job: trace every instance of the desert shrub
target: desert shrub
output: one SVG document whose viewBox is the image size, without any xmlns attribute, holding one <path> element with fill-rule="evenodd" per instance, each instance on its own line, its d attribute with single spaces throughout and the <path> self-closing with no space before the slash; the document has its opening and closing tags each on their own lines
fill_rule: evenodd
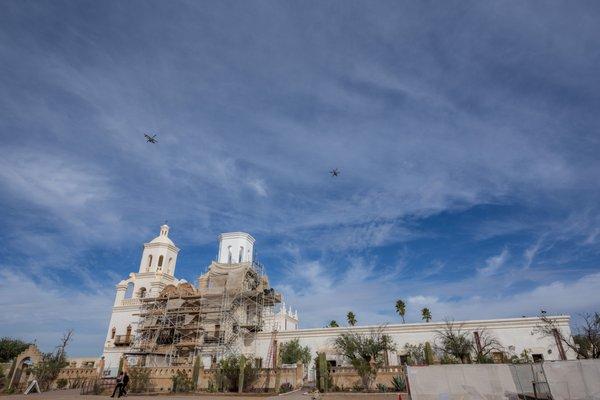
<svg viewBox="0 0 600 400">
<path fill-rule="evenodd" d="M 334 346 L 350 363 L 361 378 L 362 382 L 362 387 L 366 389 L 370 388 L 377 375 L 378 370 L 383 364 L 383 353 L 387 350 L 394 350 L 395 347 L 390 336 L 383 333 L 383 326 L 366 334 L 351 332 L 343 333 L 336 338 L 334 342 Z"/>
<path fill-rule="evenodd" d="M 407 364 L 412 366 L 415 365 L 425 365 L 426 363 L 425 348 L 423 344 L 413 345 L 406 342 L 404 349 L 407 355 Z"/>
<path fill-rule="evenodd" d="M 130 379 L 129 384 L 130 392 L 134 393 L 138 393 L 147 391 L 149 387 L 150 377 L 150 371 L 143 367 L 132 367 L 128 372 Z"/>
<path fill-rule="evenodd" d="M 376 385 L 379 392 L 385 392 L 387 391 L 387 387 L 386 385 L 382 383 L 379 383 Z"/>
<path fill-rule="evenodd" d="M 193 386 L 192 379 L 188 376 L 186 372 L 178 370 L 171 378 L 172 382 L 172 392 L 188 392 L 193 390 Z"/>
<path fill-rule="evenodd" d="M 214 381 L 211 379 L 209 379 L 208 384 L 207 391 L 211 393 L 214 393 L 218 391 L 218 388 Z"/>
<path fill-rule="evenodd" d="M 355 382 L 354 383 L 352 389 L 354 391 L 358 392 L 363 391 L 364 388 L 361 381 L 360 380 Z"/>
<path fill-rule="evenodd" d="M 476 354 L 476 362 L 480 364 L 493 364 L 494 362 L 493 358 L 491 356 L 487 355 L 480 354 Z"/>
<path fill-rule="evenodd" d="M 68 382 L 66 379 L 59 379 L 56 381 L 56 385 L 57 389 L 63 389 L 67 386 Z"/>
<path fill-rule="evenodd" d="M 406 390 L 406 383 L 405 379 L 401 376 L 397 375 L 392 378 L 392 384 L 396 392 L 402 392 Z"/>
<path fill-rule="evenodd" d="M 440 358 L 440 363 L 443 364 L 459 364 L 460 362 L 461 361 L 457 358 L 451 355 L 447 354 L 443 354 Z"/>
<path fill-rule="evenodd" d="M 512 354 L 509 359 L 509 362 L 515 364 L 524 364 L 531 363 L 533 362 L 533 358 L 531 356 L 531 352 L 526 349 L 522 351 L 520 355 Z"/>
<path fill-rule="evenodd" d="M 309 364 L 311 357 L 310 350 L 308 346 L 302 347 L 299 342 L 299 339 L 295 338 L 289 342 L 281 344 L 280 355 L 282 363 L 287 364 L 294 364 L 299 362 L 306 365 Z"/>
<path fill-rule="evenodd" d="M 246 359 L 239 356 L 231 355 L 231 356 L 224 358 L 219 362 L 217 378 L 219 383 L 218 386 L 227 391 L 238 391 L 239 378 L 241 369 L 242 362 L 245 362 L 244 373 L 244 377 L 243 390 L 249 389 L 258 378 L 258 369 L 250 362 L 246 362 Z"/>
<path fill-rule="evenodd" d="M 279 393 L 285 393 L 289 392 L 293 390 L 293 387 L 291 383 L 287 382 L 281 384 L 279 389 Z"/>
<path fill-rule="evenodd" d="M 2 337 L 0 340 L 0 362 L 7 362 L 14 359 L 21 353 L 28 348 L 29 344 L 19 339 L 12 338 L 8 337 Z"/>
</svg>

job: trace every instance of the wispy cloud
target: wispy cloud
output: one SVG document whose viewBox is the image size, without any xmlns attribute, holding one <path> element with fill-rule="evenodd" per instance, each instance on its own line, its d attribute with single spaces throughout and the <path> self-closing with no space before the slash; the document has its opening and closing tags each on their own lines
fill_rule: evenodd
<svg viewBox="0 0 600 400">
<path fill-rule="evenodd" d="M 181 250 L 177 271 L 191 279 L 213 258 L 217 233 L 233 230 L 251 231 L 272 277 L 302 309 L 305 324 L 323 324 L 321 310 L 332 292 L 339 293 L 330 310 L 338 318 L 352 306 L 366 322 L 388 319 L 391 297 L 437 299 L 439 304 L 490 295 L 479 287 L 493 287 L 505 301 L 558 281 L 566 287 L 598 271 L 599 189 L 594 185 L 600 172 L 597 110 L 600 102 L 597 68 L 598 7 L 589 4 L 496 6 L 477 4 L 432 7 L 393 2 L 344 4 L 343 15 L 330 5 L 187 3 L 145 5 L 137 2 L 96 4 L 91 17 L 85 4 L 35 3 L 7 0 L 0 16 L 0 93 L 0 136 L 4 150 L 0 165 L 0 209 L 3 269 L 10 267 L 69 288 L 83 296 L 104 287 L 112 289 L 115 278 L 136 269 L 140 244 L 150 239 L 166 219 Z M 158 134 L 156 146 L 143 141 L 143 133 Z M 327 174 L 334 166 L 342 171 L 338 178 Z M 7 334 L 21 334 L 14 323 Z M 386 300 L 372 298 L 386 292 Z"/>
<path fill-rule="evenodd" d="M 494 274 L 505 265 L 509 257 L 509 252 L 507 248 L 504 248 L 500 254 L 491 257 L 486 260 L 486 266 L 478 269 L 479 273 L 485 276 L 489 276 Z"/>
</svg>

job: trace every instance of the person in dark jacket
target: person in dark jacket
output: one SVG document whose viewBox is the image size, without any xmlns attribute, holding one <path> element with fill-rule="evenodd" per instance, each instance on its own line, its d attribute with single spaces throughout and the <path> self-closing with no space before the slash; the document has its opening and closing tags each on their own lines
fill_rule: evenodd
<svg viewBox="0 0 600 400">
<path fill-rule="evenodd" d="M 119 396 L 120 398 L 123 385 L 123 374 L 124 373 L 120 372 L 117 377 L 117 382 L 112 395 L 110 396 L 113 397 L 114 397 L 118 389 L 118 398 Z"/>
<path fill-rule="evenodd" d="M 122 384 L 118 397 L 121 397 L 122 395 L 126 396 L 127 395 L 127 391 L 126 391 L 129 380 L 129 376 L 128 376 L 127 372 L 125 372 L 122 379 Z"/>
</svg>

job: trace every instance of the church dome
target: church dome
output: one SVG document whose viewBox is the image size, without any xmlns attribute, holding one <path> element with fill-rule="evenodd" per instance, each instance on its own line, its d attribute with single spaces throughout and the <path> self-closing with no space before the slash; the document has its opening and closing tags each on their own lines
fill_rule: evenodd
<svg viewBox="0 0 600 400">
<path fill-rule="evenodd" d="M 165 224 L 161 226 L 160 234 L 149 243 L 155 243 L 166 244 L 174 246 L 174 244 L 172 240 L 168 238 L 169 228 L 169 226 Z"/>
</svg>

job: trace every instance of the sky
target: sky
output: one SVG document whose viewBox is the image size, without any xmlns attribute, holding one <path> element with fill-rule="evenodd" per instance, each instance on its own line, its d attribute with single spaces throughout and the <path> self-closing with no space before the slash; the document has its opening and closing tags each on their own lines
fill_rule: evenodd
<svg viewBox="0 0 600 400">
<path fill-rule="evenodd" d="M 302 327 L 321 327 L 333 319 L 343 324 L 351 309 L 360 324 L 397 323 L 394 302 L 402 298 L 407 304 L 407 322 L 421 322 L 420 309 L 428 306 L 435 320 L 534 316 L 542 309 L 554 315 L 600 311 L 600 46 L 599 2 L 377 1 L 53 1 L 3 0 L 0 25 L 0 335 L 36 340 L 43 350 L 51 350 L 65 329 L 75 329 L 70 355 L 101 355 L 117 283 L 138 269 L 143 244 L 158 235 L 160 225 L 168 220 L 170 236 L 180 249 L 175 276 L 194 282 L 215 257 L 220 232 L 245 231 L 256 237 L 256 251 L 274 287 L 283 292 L 287 303 L 299 312 Z M 157 134 L 158 144 L 146 143 L 144 133 Z M 335 178 L 328 173 L 334 167 L 342 172 Z"/>
</svg>

